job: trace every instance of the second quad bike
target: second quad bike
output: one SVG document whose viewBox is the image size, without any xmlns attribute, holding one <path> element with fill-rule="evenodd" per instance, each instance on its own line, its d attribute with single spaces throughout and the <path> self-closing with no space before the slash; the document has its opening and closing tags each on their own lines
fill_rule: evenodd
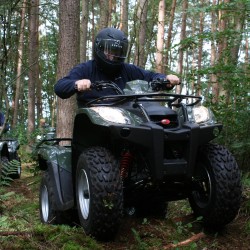
<svg viewBox="0 0 250 250">
<path fill-rule="evenodd" d="M 10 172 L 9 177 L 13 178 L 14 179 L 19 179 L 21 176 L 21 162 L 18 152 L 20 145 L 17 139 L 7 138 L 0 138 L 0 178 L 1 178 L 3 167 L 4 169 L 4 165 L 6 165 L 13 160 L 15 160 L 19 162 L 19 164 L 15 164 L 14 170 L 10 169 L 9 171 L 7 170 L 4 172 Z M 7 132 L 7 130 L 3 131 L 6 132 Z"/>
<path fill-rule="evenodd" d="M 148 82 L 137 80 L 128 83 L 123 91 L 113 82 L 99 82 L 92 84 L 92 88 L 98 91 L 108 88 L 114 89 L 114 95 L 101 97 L 88 103 L 83 107 L 78 109 L 75 118 L 72 138 L 51 138 L 42 140 L 37 147 L 37 151 L 39 166 L 44 172 L 40 188 L 40 213 L 41 221 L 45 223 L 63 223 L 64 215 L 77 213 L 81 224 L 85 232 L 99 240 L 108 240 L 113 238 L 119 227 L 124 213 L 135 214 L 144 216 L 148 214 L 165 215 L 168 201 L 188 199 L 194 212 L 198 216 L 202 216 L 204 224 L 209 227 L 220 228 L 231 222 L 236 216 L 240 206 L 241 196 L 241 190 L 240 171 L 233 155 L 223 146 L 211 143 L 220 133 L 223 126 L 216 121 L 211 110 L 201 105 L 202 98 L 197 96 L 165 93 L 167 82 L 161 79 Z M 60 141 L 65 141 L 62 147 Z"/>
</svg>

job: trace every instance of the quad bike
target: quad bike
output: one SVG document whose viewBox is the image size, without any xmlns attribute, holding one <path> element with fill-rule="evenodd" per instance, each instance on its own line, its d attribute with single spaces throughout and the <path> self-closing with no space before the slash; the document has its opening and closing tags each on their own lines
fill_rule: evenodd
<svg viewBox="0 0 250 250">
<path fill-rule="evenodd" d="M 101 91 L 106 88 L 114 89 L 114 95 L 102 97 L 87 103 L 85 107 L 78 109 L 74 121 L 73 138 L 52 138 L 42 140 L 37 147 L 37 152 L 40 169 L 44 171 L 40 189 L 40 218 L 43 223 L 63 223 L 64 215 L 77 213 L 81 224 L 86 234 L 91 235 L 100 240 L 108 240 L 113 238 L 119 227 L 122 217 L 126 213 L 146 216 L 147 214 L 164 215 L 166 211 L 168 201 L 188 199 L 195 214 L 202 217 L 205 225 L 216 228 L 223 227 L 234 219 L 240 207 L 241 193 L 240 171 L 232 154 L 223 146 L 211 143 L 219 134 L 222 129 L 222 125 L 216 122 L 211 110 L 201 105 L 201 97 L 196 96 L 165 93 L 166 87 L 166 81 L 159 79 L 151 82 L 139 81 L 129 82 L 123 91 L 115 84 L 111 82 L 99 82 L 92 84 L 92 88 Z M 64 140 L 64 147 L 59 143 Z"/>
<path fill-rule="evenodd" d="M 20 164 L 15 164 L 15 166 L 13 169 L 7 170 L 5 171 L 10 173 L 11 174 L 7 175 L 13 179 L 19 179 L 21 176 L 21 162 L 20 158 L 18 154 L 18 150 L 20 146 L 18 140 L 10 138 L 0 138 L 0 178 L 1 176 L 4 165 L 8 165 L 8 163 L 14 160 L 18 161 L 19 163 Z M 9 130 L 5 129 L 4 132 L 6 132 Z"/>
</svg>

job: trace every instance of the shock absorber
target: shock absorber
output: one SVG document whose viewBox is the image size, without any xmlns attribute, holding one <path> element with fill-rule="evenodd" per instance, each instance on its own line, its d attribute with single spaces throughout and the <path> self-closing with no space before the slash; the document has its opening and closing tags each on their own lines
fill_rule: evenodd
<svg viewBox="0 0 250 250">
<path fill-rule="evenodd" d="M 128 176 L 129 169 L 133 160 L 133 156 L 130 151 L 126 150 L 128 151 L 123 151 L 121 156 L 120 167 L 120 173 L 122 180 L 126 179 Z"/>
</svg>

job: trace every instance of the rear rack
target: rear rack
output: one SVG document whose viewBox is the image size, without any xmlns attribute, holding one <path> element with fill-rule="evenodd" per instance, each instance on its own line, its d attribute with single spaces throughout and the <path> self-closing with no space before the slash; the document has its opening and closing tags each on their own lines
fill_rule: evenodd
<svg viewBox="0 0 250 250">
<path fill-rule="evenodd" d="M 54 143 L 58 145 L 60 143 L 58 142 L 65 141 L 72 141 L 72 138 L 52 138 L 50 139 L 44 139 L 40 142 L 37 144 L 36 148 L 38 148 L 43 144 L 47 142 L 56 142 Z"/>
</svg>

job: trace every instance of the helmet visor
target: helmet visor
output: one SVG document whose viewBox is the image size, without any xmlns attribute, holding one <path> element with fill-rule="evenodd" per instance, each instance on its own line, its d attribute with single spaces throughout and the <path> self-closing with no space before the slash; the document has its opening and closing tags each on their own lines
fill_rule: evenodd
<svg viewBox="0 0 250 250">
<path fill-rule="evenodd" d="M 107 59 L 111 61 L 118 62 L 124 61 L 127 55 L 128 44 L 129 43 L 118 40 L 112 39 L 102 39 L 99 44 L 98 47 L 104 54 L 106 58 Z"/>
</svg>

